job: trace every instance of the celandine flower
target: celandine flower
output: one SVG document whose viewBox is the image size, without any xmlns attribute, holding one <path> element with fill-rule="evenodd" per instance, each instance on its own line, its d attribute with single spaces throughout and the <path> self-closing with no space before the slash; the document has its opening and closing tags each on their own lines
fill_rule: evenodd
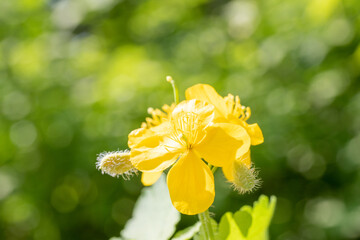
<svg viewBox="0 0 360 240">
<path fill-rule="evenodd" d="M 251 117 L 251 111 L 249 107 L 245 107 L 240 104 L 240 98 L 237 96 L 235 97 L 231 94 L 223 98 L 216 91 L 213 87 L 207 84 L 196 84 L 186 90 L 186 100 L 197 99 L 212 104 L 215 108 L 215 115 L 214 122 L 229 122 L 233 123 L 238 124 L 244 127 L 250 136 L 252 145 L 257 145 L 263 143 L 264 140 L 262 132 L 260 128 L 257 123 L 253 124 L 248 124 L 246 121 Z"/>
<path fill-rule="evenodd" d="M 175 108 L 175 104 L 171 104 L 170 106 L 166 104 L 164 105 L 163 105 L 161 110 L 159 109 L 148 108 L 148 112 L 151 116 L 152 117 L 148 117 L 144 120 L 147 121 L 142 123 L 141 128 L 146 129 L 148 129 L 157 126 L 166 121 L 169 121 L 170 115 L 174 108 Z M 162 171 L 158 171 L 160 172 L 143 172 L 141 176 L 141 182 L 142 182 L 144 186 L 149 186 L 155 183 L 160 177 L 162 173 Z"/>
<path fill-rule="evenodd" d="M 214 106 L 205 102 L 193 99 L 195 100 L 184 101 L 177 105 L 171 114 L 170 120 L 150 128 L 142 128 L 132 131 L 129 135 L 129 140 L 128 144 L 131 149 L 131 154 L 130 159 L 135 168 L 143 172 L 160 172 L 173 165 L 167 176 L 167 182 L 172 202 L 176 209 L 182 213 L 190 215 L 201 213 L 209 208 L 213 202 L 215 194 L 214 185 L 214 178 L 210 169 L 203 160 L 217 167 L 224 167 L 235 161 L 237 155 L 243 155 L 249 150 L 250 144 L 250 138 L 244 127 L 237 124 L 227 123 L 213 123 L 214 117 Z"/>
<path fill-rule="evenodd" d="M 248 124 L 246 121 L 251 117 L 251 112 L 249 107 L 245 107 L 240 104 L 240 99 L 237 95 L 236 97 L 230 94 L 224 98 L 220 96 L 212 86 L 205 84 L 198 84 L 191 87 L 186 90 L 186 100 L 197 99 L 212 104 L 215 108 L 215 115 L 214 122 L 219 123 L 230 123 L 237 124 L 243 127 L 247 132 L 251 139 L 251 145 L 257 145 L 263 143 L 264 140 L 262 132 L 258 124 Z M 234 175 L 237 171 L 234 168 L 235 161 L 223 167 L 224 174 L 228 180 L 234 183 Z M 244 164 L 250 169 L 251 167 L 250 152 L 248 152 L 246 156 L 237 155 L 238 164 Z"/>
</svg>

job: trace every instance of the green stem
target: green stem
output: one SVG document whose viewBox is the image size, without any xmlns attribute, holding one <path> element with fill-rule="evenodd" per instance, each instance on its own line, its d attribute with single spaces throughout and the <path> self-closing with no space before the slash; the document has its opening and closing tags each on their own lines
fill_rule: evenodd
<svg viewBox="0 0 360 240">
<path fill-rule="evenodd" d="M 171 83 L 173 90 L 174 97 L 174 101 L 176 105 L 179 103 L 179 99 L 178 90 L 176 86 L 175 81 L 171 78 L 173 77 L 168 76 L 167 79 L 168 82 Z"/>
<path fill-rule="evenodd" d="M 210 240 L 215 240 L 214 233 L 212 226 L 210 215 L 208 210 L 207 210 L 202 213 L 198 214 L 199 218 L 204 230 L 205 235 L 205 239 Z M 208 163 L 208 166 L 211 170 L 214 174 L 218 167 L 212 166 L 212 165 Z"/>
<path fill-rule="evenodd" d="M 214 234 L 211 222 L 211 218 L 210 217 L 209 212 L 207 209 L 205 212 L 198 214 L 200 220 L 204 230 L 205 234 L 205 238 L 209 240 L 215 240 Z"/>
<path fill-rule="evenodd" d="M 174 94 L 174 98 L 175 104 L 178 104 L 179 102 L 178 90 L 176 86 L 174 81 L 171 82 L 171 83 L 173 90 Z"/>
</svg>

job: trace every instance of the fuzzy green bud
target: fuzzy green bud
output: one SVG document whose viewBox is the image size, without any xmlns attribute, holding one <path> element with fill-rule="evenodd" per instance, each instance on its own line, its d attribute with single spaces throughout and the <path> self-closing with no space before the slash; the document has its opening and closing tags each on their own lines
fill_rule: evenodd
<svg viewBox="0 0 360 240">
<path fill-rule="evenodd" d="M 238 162 L 234 163 L 234 174 L 233 187 L 241 194 L 255 190 L 258 188 L 260 184 L 260 180 L 257 178 L 258 174 L 254 168 L 252 167 L 250 168 L 243 163 L 241 162 Z"/>
<path fill-rule="evenodd" d="M 126 150 L 124 151 L 105 152 L 98 155 L 96 164 L 97 168 L 101 170 L 103 174 L 105 173 L 113 177 L 118 177 L 120 174 L 124 179 L 128 179 L 134 173 L 136 173 L 136 169 L 134 167 L 131 163 L 130 158 L 130 151 Z"/>
</svg>

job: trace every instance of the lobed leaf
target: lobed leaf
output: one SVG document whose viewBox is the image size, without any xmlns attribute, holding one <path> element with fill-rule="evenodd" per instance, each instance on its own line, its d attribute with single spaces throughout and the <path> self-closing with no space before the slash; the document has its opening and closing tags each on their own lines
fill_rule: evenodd
<svg viewBox="0 0 360 240">
<path fill-rule="evenodd" d="M 269 202 L 269 198 L 267 196 L 261 195 L 258 201 L 255 202 L 253 207 L 249 206 L 244 206 L 238 211 L 234 214 L 229 212 L 225 213 L 221 219 L 219 226 L 218 240 L 268 240 L 268 230 L 272 217 L 274 213 L 276 202 L 276 197 L 272 196 Z"/>
<path fill-rule="evenodd" d="M 219 226 L 219 230 L 218 239 L 221 240 L 232 240 L 234 239 L 245 240 L 244 236 L 242 235 L 240 230 L 235 221 L 231 212 L 226 212 L 222 217 Z"/>
<path fill-rule="evenodd" d="M 172 236 L 176 229 L 176 225 L 180 219 L 180 214 L 173 206 L 170 199 L 167 185 L 166 184 L 164 175 L 163 174 L 153 186 L 144 188 L 139 198 L 136 203 L 132 218 L 127 223 L 121 232 L 121 236 L 125 239 L 148 240 L 167 240 Z"/>
<path fill-rule="evenodd" d="M 201 223 L 202 222 L 197 222 L 197 223 L 176 233 L 172 239 L 173 240 L 186 240 L 191 239 L 194 235 L 200 231 Z"/>
</svg>

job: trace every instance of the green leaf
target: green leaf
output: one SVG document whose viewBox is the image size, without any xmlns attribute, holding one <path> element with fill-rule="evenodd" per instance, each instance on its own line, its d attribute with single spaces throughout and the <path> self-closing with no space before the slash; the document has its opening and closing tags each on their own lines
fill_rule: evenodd
<svg viewBox="0 0 360 240">
<path fill-rule="evenodd" d="M 249 206 L 245 206 L 240 209 L 240 211 L 248 212 L 252 217 L 252 221 L 251 225 L 248 229 L 248 234 L 246 239 L 251 240 L 264 240 L 268 239 L 268 229 L 275 209 L 276 203 L 276 197 L 272 196 L 269 202 L 269 198 L 267 196 L 261 195 L 258 201 L 255 202 L 253 208 Z"/>
<path fill-rule="evenodd" d="M 201 226 L 201 222 L 198 222 L 192 226 L 189 227 L 176 233 L 172 239 L 173 240 L 187 240 L 192 238 L 195 234 L 199 232 Z"/>
<path fill-rule="evenodd" d="M 252 223 L 252 218 L 251 214 L 248 211 L 240 210 L 233 215 L 233 218 L 237 225 L 243 236 L 247 236 L 248 234 L 249 229 Z"/>
<path fill-rule="evenodd" d="M 219 226 L 218 240 L 231 240 L 236 239 L 241 240 L 245 239 L 240 230 L 238 226 L 233 217 L 233 215 L 231 212 L 226 212 L 222 217 Z"/>
<path fill-rule="evenodd" d="M 173 206 L 170 199 L 169 194 L 164 175 L 162 175 L 158 181 L 152 186 L 143 189 L 141 194 L 135 205 L 135 208 L 133 212 L 133 217 L 126 223 L 125 228 L 121 231 L 121 236 L 126 239 L 147 240 L 165 240 L 169 239 L 176 229 L 175 225 L 177 224 L 180 219 L 180 214 Z"/>
<path fill-rule="evenodd" d="M 219 226 L 218 240 L 268 240 L 268 228 L 275 209 L 276 201 L 276 197 L 272 196 L 269 203 L 269 197 L 262 195 L 259 200 L 255 202 L 253 207 L 249 206 L 244 206 L 238 211 L 234 214 L 229 212 L 225 213 L 221 219 Z"/>
<path fill-rule="evenodd" d="M 125 240 L 123 238 L 119 237 L 113 237 L 108 240 Z"/>
</svg>

